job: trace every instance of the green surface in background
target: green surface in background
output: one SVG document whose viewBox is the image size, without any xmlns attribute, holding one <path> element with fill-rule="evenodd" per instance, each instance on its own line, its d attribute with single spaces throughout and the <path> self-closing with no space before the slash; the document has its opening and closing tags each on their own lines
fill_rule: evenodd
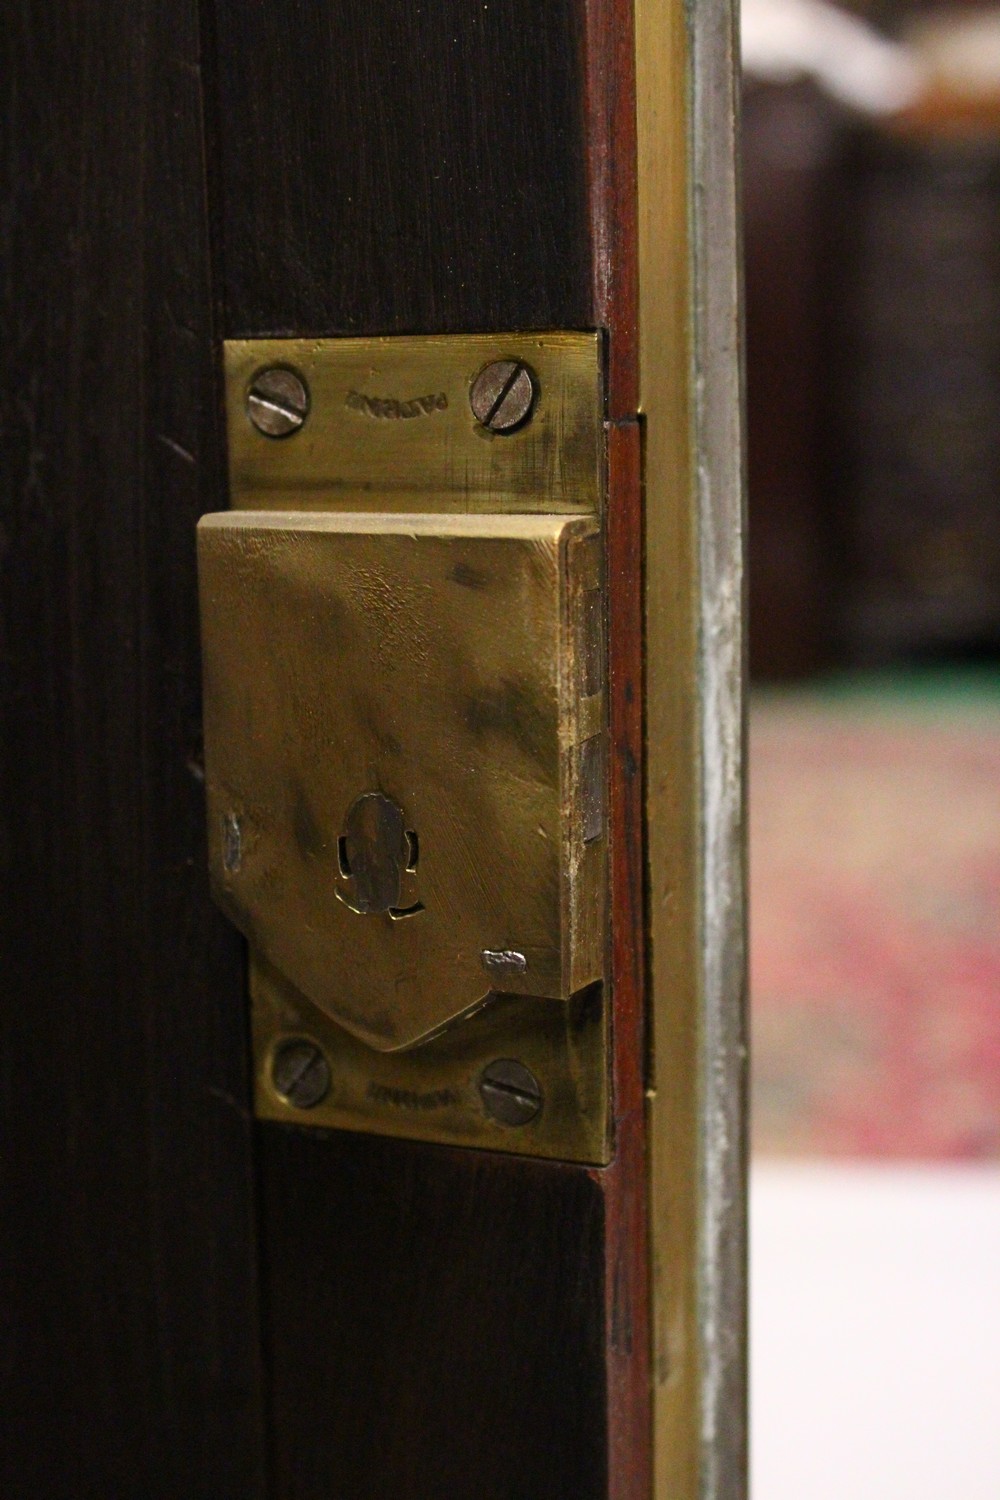
<svg viewBox="0 0 1000 1500">
<path fill-rule="evenodd" d="M 819 705 L 869 707 L 944 707 L 977 710 L 1000 707 L 1000 664 L 981 667 L 934 667 L 828 673 L 796 684 L 753 684 L 752 697 L 755 704 L 809 702 Z"/>
</svg>

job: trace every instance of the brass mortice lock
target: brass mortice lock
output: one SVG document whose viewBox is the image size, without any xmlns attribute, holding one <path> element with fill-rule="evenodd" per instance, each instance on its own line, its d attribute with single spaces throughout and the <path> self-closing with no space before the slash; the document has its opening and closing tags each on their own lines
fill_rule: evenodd
<svg viewBox="0 0 1000 1500">
<path fill-rule="evenodd" d="M 199 528 L 210 864 L 214 896 L 249 942 L 258 1113 L 279 1118 L 595 1162 L 609 1158 L 606 995 L 606 730 L 602 500 L 604 467 L 599 338 L 592 333 L 541 336 L 239 341 L 225 347 L 231 509 L 204 517 Z"/>
</svg>

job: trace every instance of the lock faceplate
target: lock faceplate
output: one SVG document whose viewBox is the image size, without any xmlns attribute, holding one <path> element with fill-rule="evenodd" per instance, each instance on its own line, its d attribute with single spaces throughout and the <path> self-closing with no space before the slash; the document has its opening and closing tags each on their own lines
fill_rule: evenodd
<svg viewBox="0 0 1000 1500">
<path fill-rule="evenodd" d="M 601 507 L 603 465 L 598 342 L 594 334 L 497 338 L 241 341 L 226 348 L 232 510 L 203 518 L 199 530 L 210 866 L 215 898 L 249 940 L 259 1114 L 599 1163 L 609 1152 L 607 1056 L 609 1003 L 602 984 L 606 938 L 605 721 Z M 475 418 L 469 392 L 488 361 L 506 358 L 530 368 L 536 394 L 530 420 L 514 432 L 492 432 Z M 476 1082 L 498 1055 L 518 1059 L 538 1080 L 538 1115 L 517 1131 L 489 1118 Z M 274 1059 L 290 1037 L 311 1040 L 329 1061 L 330 1090 L 305 1113 L 275 1083 Z M 263 371 L 291 371 L 308 402 L 279 438 L 259 426 Z"/>
<path fill-rule="evenodd" d="M 233 502 L 251 508 L 482 513 L 525 512 L 597 514 L 603 461 L 603 417 L 598 334 L 557 332 L 544 335 L 238 340 L 225 345 L 228 448 Z M 533 373 L 537 391 L 530 419 L 512 433 L 492 433 L 474 418 L 469 399 L 478 374 L 499 357 L 522 361 Z M 298 432 L 276 441 L 263 439 L 247 414 L 247 399 L 259 371 L 276 367 L 296 375 L 308 390 L 309 413 Z"/>
</svg>

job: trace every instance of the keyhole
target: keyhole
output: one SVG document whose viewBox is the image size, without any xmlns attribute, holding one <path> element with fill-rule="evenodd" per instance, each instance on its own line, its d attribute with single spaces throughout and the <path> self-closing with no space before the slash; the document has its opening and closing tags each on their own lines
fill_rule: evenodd
<svg viewBox="0 0 1000 1500">
<path fill-rule="evenodd" d="M 348 812 L 337 846 L 340 874 L 349 891 L 336 890 L 337 897 L 358 914 L 386 913 L 394 920 L 417 914 L 424 909 L 421 901 L 402 906 L 403 876 L 416 874 L 419 857 L 419 840 L 415 831 L 406 829 L 401 809 L 382 793 L 366 793 L 357 799 Z"/>
</svg>

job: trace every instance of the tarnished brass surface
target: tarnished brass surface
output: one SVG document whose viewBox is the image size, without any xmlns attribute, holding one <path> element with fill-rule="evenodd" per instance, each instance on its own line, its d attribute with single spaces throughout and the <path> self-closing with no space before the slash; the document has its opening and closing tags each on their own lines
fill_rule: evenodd
<svg viewBox="0 0 1000 1500">
<path fill-rule="evenodd" d="M 731 0 L 636 0 L 639 250 L 640 410 L 644 433 L 648 912 L 648 1010 L 651 1039 L 648 1098 L 653 1326 L 654 1500 L 746 1500 L 745 975 L 741 707 L 742 647 L 742 452 L 739 385 L 738 192 L 735 177 L 735 115 L 739 94 L 738 11 Z"/>
<path fill-rule="evenodd" d="M 651 1240 L 654 1500 L 698 1500 L 702 1493 L 702 1363 L 699 1325 L 701 912 L 698 873 L 700 754 L 698 738 L 698 543 L 694 462 L 691 441 L 693 391 L 690 336 L 692 277 L 689 202 L 690 59 L 687 15 L 678 0 L 636 0 L 637 115 L 639 160 L 640 400 L 643 422 L 646 565 L 647 843 L 649 866 L 648 1012 L 651 1047 L 648 1099 Z"/>
<path fill-rule="evenodd" d="M 533 334 L 304 340 L 290 339 L 228 341 L 225 347 L 226 400 L 230 474 L 235 503 L 248 507 L 389 512 L 402 511 L 593 513 L 599 505 L 603 447 L 600 342 L 596 333 Z M 529 422 L 510 433 L 491 433 L 476 420 L 469 403 L 472 384 L 487 363 L 504 359 L 524 361 L 533 374 L 536 392 Z M 307 383 L 310 409 L 301 429 L 277 441 L 261 434 L 247 415 L 247 396 L 255 375 L 272 365 L 293 370 Z"/>
<path fill-rule="evenodd" d="M 234 341 L 225 346 L 231 513 L 205 518 L 199 531 L 211 872 L 216 897 L 250 941 L 257 1113 L 272 1118 L 600 1164 L 610 1157 L 609 1006 L 601 980 L 606 939 L 605 738 L 602 544 L 604 449 L 600 335 L 584 333 L 422 338 Z M 497 1123 L 478 1092 L 483 1069 L 509 1056 L 537 1078 L 542 1098 L 536 1117 L 515 1127 Z M 299 1109 L 273 1086 L 274 1053 L 295 1038 L 311 1039 L 328 1059 L 332 1083 L 320 1104 Z M 529 370 L 530 403 L 520 425 L 473 412 L 469 397 L 478 374 L 502 361 Z M 286 388 L 263 371 L 292 370 L 307 393 L 292 412 L 255 425 L 247 408 L 251 391 Z"/>
<path fill-rule="evenodd" d="M 609 1016 L 602 985 L 594 985 L 567 1002 L 509 995 L 495 995 L 479 1012 L 421 1046 L 404 1052 L 381 1053 L 356 1040 L 293 990 L 276 972 L 254 959 L 251 968 L 256 1112 L 259 1117 L 298 1124 L 339 1128 L 600 1165 L 610 1160 L 607 1059 Z M 495 1059 L 512 1057 L 527 1066 L 541 1085 L 542 1105 L 535 1119 L 518 1127 L 500 1125 L 487 1113 L 478 1090 L 483 1071 Z M 320 1046 L 330 1067 L 331 1085 L 321 1104 L 307 1110 L 294 1108 L 277 1093 L 271 1077 L 275 1050 L 289 1038 L 305 1037 Z"/>
<path fill-rule="evenodd" d="M 591 518 L 553 515 L 381 514 L 236 511 L 204 517 L 198 531 L 204 655 L 206 772 L 211 874 L 215 896 L 263 960 L 337 1024 L 378 1052 L 412 1047 L 479 1006 L 492 990 L 564 1001 L 604 973 L 604 693 L 594 661 L 592 593 L 601 584 L 597 527 Z M 531 1006 L 522 1007 L 527 1047 Z"/>
</svg>

